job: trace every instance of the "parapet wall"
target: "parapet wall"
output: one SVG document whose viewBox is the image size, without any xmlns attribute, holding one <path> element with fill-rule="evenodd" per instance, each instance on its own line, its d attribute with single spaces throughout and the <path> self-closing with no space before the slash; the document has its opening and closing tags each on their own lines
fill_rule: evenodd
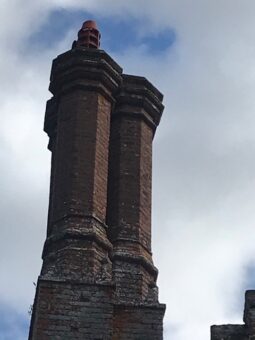
<svg viewBox="0 0 255 340">
<path fill-rule="evenodd" d="M 245 296 L 245 304 L 243 320 L 244 320 L 244 324 L 240 325 L 213 325 L 211 328 L 211 340 L 255 340 L 255 290 L 247 290 Z"/>
</svg>

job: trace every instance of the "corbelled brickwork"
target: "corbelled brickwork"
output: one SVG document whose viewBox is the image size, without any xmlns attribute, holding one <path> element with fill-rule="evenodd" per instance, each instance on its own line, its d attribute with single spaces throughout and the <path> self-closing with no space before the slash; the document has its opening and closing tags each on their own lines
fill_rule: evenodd
<svg viewBox="0 0 255 340">
<path fill-rule="evenodd" d="M 250 290 L 246 291 L 245 298 L 245 306 L 243 319 L 244 323 L 243 325 L 229 325 L 211 326 L 211 340 L 255 340 L 255 290 Z"/>
<path fill-rule="evenodd" d="M 53 97 L 46 105 L 45 130 L 49 136 L 49 148 L 52 153 L 50 196 L 47 235 L 43 251 L 43 265 L 38 281 L 31 322 L 29 340 L 55 339 L 122 340 L 163 340 L 163 318 L 166 306 L 158 303 L 157 270 L 153 265 L 151 249 L 151 188 L 152 140 L 163 110 L 162 96 L 158 90 L 144 78 L 122 74 L 122 69 L 102 50 L 87 48 L 81 40 L 69 51 L 57 57 L 53 62 L 50 87 Z M 83 27 L 91 26 L 91 22 Z"/>
</svg>

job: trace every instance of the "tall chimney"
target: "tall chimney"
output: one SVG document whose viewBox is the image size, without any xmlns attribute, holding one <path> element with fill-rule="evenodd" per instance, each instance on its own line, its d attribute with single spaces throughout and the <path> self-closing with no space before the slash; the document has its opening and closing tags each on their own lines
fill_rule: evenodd
<svg viewBox="0 0 255 340">
<path fill-rule="evenodd" d="M 112 334 L 112 316 L 113 310 L 112 297 L 113 293 L 112 266 L 109 256 L 112 246 L 107 237 L 105 220 L 107 200 L 108 157 L 111 111 L 115 100 L 114 95 L 121 82 L 121 68 L 103 51 L 95 48 L 93 36 L 100 37 L 95 25 L 90 21 L 84 24 L 79 36 L 77 45 L 71 50 L 57 57 L 53 62 L 49 88 L 53 96 L 47 103 L 45 119 L 45 130 L 50 137 L 49 148 L 52 153 L 50 196 L 47 236 L 43 252 L 43 266 L 38 281 L 29 338 L 34 340 L 47 339 L 97 339 L 101 338 L 110 339 Z"/>
<path fill-rule="evenodd" d="M 42 255 L 43 261 L 41 273 L 38 279 L 30 327 L 29 340 L 63 339 L 92 340 L 163 340 L 163 317 L 166 306 L 159 303 L 156 284 L 157 270 L 153 264 L 151 250 L 151 182 L 152 140 L 163 109 L 162 96 L 158 90 L 144 78 L 135 76 L 123 75 L 121 67 L 104 51 L 99 49 L 100 43 L 100 33 L 95 22 L 90 20 L 84 23 L 78 34 L 78 40 L 73 43 L 72 49 L 58 56 L 53 62 L 49 88 L 53 96 L 47 103 L 44 129 L 50 138 L 48 147 L 52 154 L 49 205 L 47 235 Z"/>
</svg>

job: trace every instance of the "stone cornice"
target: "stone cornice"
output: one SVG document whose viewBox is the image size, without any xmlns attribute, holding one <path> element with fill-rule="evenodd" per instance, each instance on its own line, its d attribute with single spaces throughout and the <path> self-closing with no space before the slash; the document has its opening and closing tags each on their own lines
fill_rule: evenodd
<svg viewBox="0 0 255 340">
<path fill-rule="evenodd" d="M 105 228 L 106 228 L 105 224 L 100 221 L 92 216 L 79 216 L 73 215 L 75 216 L 68 216 L 54 224 L 59 231 L 52 233 L 52 235 L 48 236 L 45 242 L 42 257 L 43 259 L 49 252 L 53 245 L 59 242 L 66 240 L 83 240 L 94 241 L 106 250 L 111 251 L 113 247 L 109 240 L 107 238 L 105 232 Z M 68 226 L 68 219 L 73 217 L 80 219 L 80 223 L 85 223 L 84 227 L 80 229 L 73 227 Z M 60 223 L 64 223 L 60 227 L 56 225 Z M 67 222 L 67 226 L 63 225 Z"/>
<path fill-rule="evenodd" d="M 162 103 L 163 96 L 146 78 L 137 76 L 123 74 L 122 77 L 123 81 L 116 96 L 116 105 L 112 117 L 114 119 L 124 115 L 126 116 L 131 115 L 139 119 L 143 119 L 155 130 L 158 125 L 159 124 L 164 107 Z"/>
<path fill-rule="evenodd" d="M 121 76 L 122 70 L 114 60 L 103 50 L 95 50 L 82 47 L 78 47 L 60 55 L 53 61 L 51 75 L 51 81 L 49 89 L 54 95 L 67 92 L 77 88 L 78 87 L 89 90 L 99 89 L 103 95 L 105 95 L 113 101 L 114 101 L 113 94 L 115 93 L 122 81 L 122 77 Z"/>
<path fill-rule="evenodd" d="M 114 262 L 119 260 L 120 261 L 124 261 L 128 262 L 141 264 L 154 278 L 156 280 L 158 275 L 158 271 L 156 267 L 145 257 L 143 255 L 139 255 L 131 254 L 130 252 L 122 251 L 118 251 L 114 250 L 111 256 L 111 260 Z"/>
</svg>

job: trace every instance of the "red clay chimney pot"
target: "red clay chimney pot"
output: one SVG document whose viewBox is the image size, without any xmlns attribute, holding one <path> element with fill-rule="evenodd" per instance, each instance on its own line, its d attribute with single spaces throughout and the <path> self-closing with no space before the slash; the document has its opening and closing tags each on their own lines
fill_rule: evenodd
<svg viewBox="0 0 255 340">
<path fill-rule="evenodd" d="M 94 21 L 92 20 L 88 20 L 84 22 L 82 28 L 92 28 L 98 30 L 97 25 L 98 24 Z"/>
<path fill-rule="evenodd" d="M 78 46 L 82 46 L 87 48 L 91 48 L 98 49 L 100 46 L 100 41 L 101 35 L 97 27 L 97 25 L 95 21 L 91 20 L 86 20 L 83 24 L 81 29 L 79 30 L 77 43 L 74 45 Z"/>
</svg>

